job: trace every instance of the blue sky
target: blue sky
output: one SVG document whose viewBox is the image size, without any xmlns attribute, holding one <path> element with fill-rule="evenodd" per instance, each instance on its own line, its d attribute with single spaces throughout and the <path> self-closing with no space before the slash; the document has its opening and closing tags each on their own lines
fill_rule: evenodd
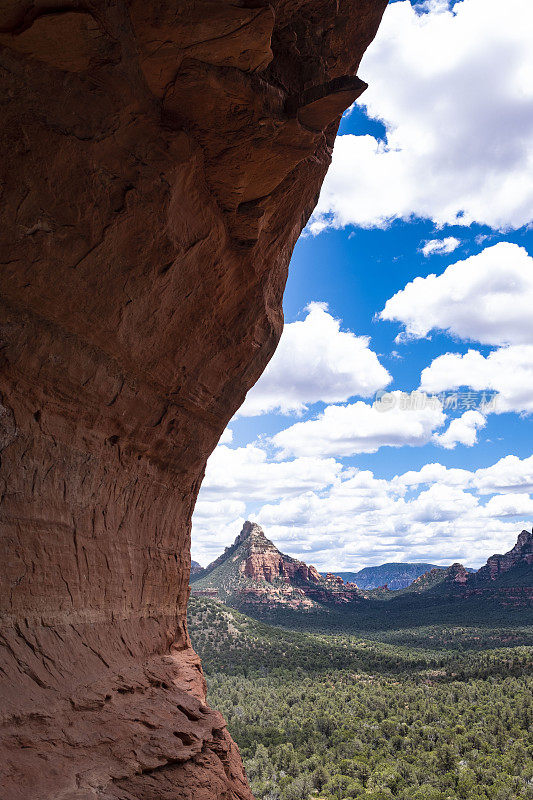
<svg viewBox="0 0 533 800">
<path fill-rule="evenodd" d="M 256 519 L 280 548 L 323 569 L 350 569 L 391 560 L 482 563 L 490 553 L 510 547 L 520 529 L 533 520 L 533 468 L 531 418 L 533 407 L 533 185 L 533 61 L 530 44 L 533 34 L 533 13 L 528 0 L 512 0 L 504 21 L 496 0 L 462 0 L 451 7 L 443 0 L 414 4 L 400 0 L 388 7 L 380 32 L 363 61 L 359 73 L 371 85 L 355 107 L 345 114 L 318 207 L 294 251 L 284 301 L 286 327 L 278 352 L 211 457 L 193 523 L 193 557 L 205 564 L 236 536 L 245 517 Z"/>
</svg>

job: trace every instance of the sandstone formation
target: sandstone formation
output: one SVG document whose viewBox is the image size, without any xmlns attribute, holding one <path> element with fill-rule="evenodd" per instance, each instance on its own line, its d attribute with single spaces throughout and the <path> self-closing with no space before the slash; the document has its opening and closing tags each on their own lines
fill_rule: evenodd
<svg viewBox="0 0 533 800">
<path fill-rule="evenodd" d="M 404 589 L 397 592 L 398 595 L 406 595 L 414 593 L 422 593 L 435 590 L 440 591 L 448 591 L 450 587 L 459 586 L 466 584 L 469 574 L 464 566 L 457 562 L 446 568 L 434 567 L 421 575 L 411 582 L 409 586 Z"/>
<path fill-rule="evenodd" d="M 220 600 L 234 607 L 250 610 L 257 606 L 273 609 L 283 607 L 302 610 L 308 610 L 325 604 L 336 605 L 348 603 L 358 599 L 362 596 L 355 583 L 345 584 L 342 578 L 329 573 L 324 577 L 312 566 L 280 552 L 266 536 L 258 524 L 247 521 L 233 543 L 199 575 L 195 576 L 191 587 L 194 594 Z"/>
<path fill-rule="evenodd" d="M 1 776 L 3 800 L 172 800 L 250 797 L 238 755 L 219 714 L 206 707 L 201 667 L 190 646 L 184 618 L 188 593 L 190 519 L 207 458 L 226 424 L 271 357 L 282 328 L 281 300 L 292 248 L 315 203 L 328 164 L 340 114 L 365 87 L 355 76 L 361 56 L 374 35 L 387 0 L 153 0 L 57 0 L 6 0 L 0 13 L 0 55 L 2 95 L 0 370 L 1 531 Z"/>
</svg>

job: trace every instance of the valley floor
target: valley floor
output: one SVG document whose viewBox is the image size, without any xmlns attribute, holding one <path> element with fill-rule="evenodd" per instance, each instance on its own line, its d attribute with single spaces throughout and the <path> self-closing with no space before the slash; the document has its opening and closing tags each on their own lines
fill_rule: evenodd
<svg viewBox="0 0 533 800">
<path fill-rule="evenodd" d="M 259 800 L 458 800 L 531 800 L 533 796 L 533 627 L 528 627 L 526 615 L 510 615 L 494 627 L 447 624 L 360 632 L 294 631 L 257 621 L 208 599 L 192 598 L 189 610 L 189 629 L 193 643 L 202 658 L 208 681 L 210 703 L 225 715 L 230 732 L 239 745 L 253 792 Z"/>
</svg>

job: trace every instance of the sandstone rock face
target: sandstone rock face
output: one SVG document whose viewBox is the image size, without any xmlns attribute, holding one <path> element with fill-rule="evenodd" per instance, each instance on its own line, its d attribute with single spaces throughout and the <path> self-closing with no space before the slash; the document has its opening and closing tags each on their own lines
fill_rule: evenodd
<svg viewBox="0 0 533 800">
<path fill-rule="evenodd" d="M 448 580 L 449 580 L 456 584 L 464 585 L 468 582 L 469 574 L 463 565 L 457 562 L 450 566 L 447 571 L 448 573 Z"/>
<path fill-rule="evenodd" d="M 219 714 L 207 708 L 200 665 L 190 646 L 184 619 L 188 594 L 190 517 L 208 456 L 226 424 L 271 357 L 282 328 L 281 302 L 291 250 L 314 204 L 330 158 L 339 116 L 365 86 L 354 77 L 362 54 L 374 35 L 387 0 L 206 0 L 144 1 L 6 0 L 0 17 L 0 53 L 2 96 L 0 371 L 1 531 L 1 775 L 3 800 L 89 800 L 250 798 L 240 761 Z"/>
<path fill-rule="evenodd" d="M 298 581 L 316 583 L 320 581 L 320 576 L 315 567 L 284 555 L 265 536 L 261 528 L 255 523 L 246 522 L 237 541 L 242 541 L 243 534 L 247 541 L 248 549 L 245 561 L 241 564 L 241 569 L 244 575 L 254 581 L 264 581 L 272 583 L 277 579 L 289 583 Z"/>
</svg>

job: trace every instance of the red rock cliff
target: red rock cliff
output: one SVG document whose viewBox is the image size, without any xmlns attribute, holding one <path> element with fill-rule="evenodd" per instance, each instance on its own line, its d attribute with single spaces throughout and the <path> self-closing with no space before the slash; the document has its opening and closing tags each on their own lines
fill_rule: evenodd
<svg viewBox="0 0 533 800">
<path fill-rule="evenodd" d="M 361 57 L 375 32 L 387 0 L 177 0 L 173 2 L 9 0 L 2 5 L 0 29 L 2 99 L 0 405 L 2 565 L 1 758 L 3 800 L 170 800 L 250 797 L 239 758 L 219 714 L 206 707 L 202 674 L 186 632 L 190 517 L 207 458 L 224 427 L 271 356 L 282 328 L 281 302 L 291 250 L 315 202 L 327 167 L 340 114 L 364 88 L 354 77 Z"/>
</svg>

